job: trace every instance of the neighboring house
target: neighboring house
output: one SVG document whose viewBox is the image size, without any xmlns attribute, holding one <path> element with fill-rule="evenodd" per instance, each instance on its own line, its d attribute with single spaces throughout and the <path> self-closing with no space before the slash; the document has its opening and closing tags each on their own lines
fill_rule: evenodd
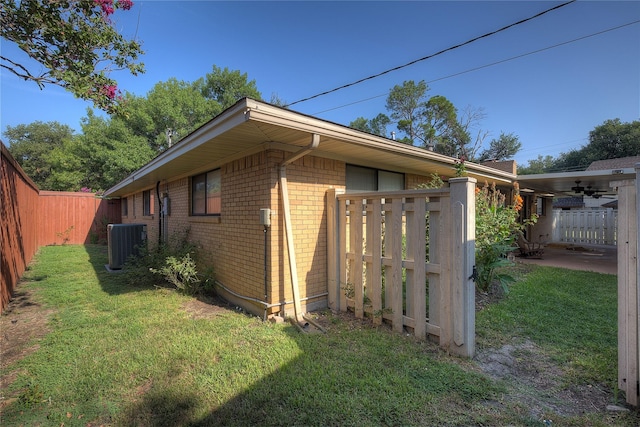
<svg viewBox="0 0 640 427">
<path fill-rule="evenodd" d="M 634 168 L 635 164 L 640 163 L 640 155 L 638 156 L 633 156 L 621 158 L 602 160 L 593 162 L 587 167 L 586 171 L 613 170 L 621 170 L 629 168 Z"/>
<path fill-rule="evenodd" d="M 431 173 L 446 179 L 455 176 L 455 159 L 262 102 L 245 98 L 192 133 L 105 193 L 106 197 L 121 198 L 123 210 L 122 223 L 146 223 L 150 242 L 154 243 L 176 233 L 188 233 L 189 239 L 200 247 L 206 261 L 214 267 L 219 295 L 257 315 L 290 314 L 292 307 L 290 259 L 287 249 L 287 233 L 291 235 L 300 283 L 299 290 L 303 312 L 327 307 L 327 193 L 329 189 L 352 191 L 381 191 L 411 189 L 430 180 Z M 486 181 L 511 189 L 515 174 L 467 162 L 467 174 L 482 184 Z"/>
<path fill-rule="evenodd" d="M 553 209 L 571 210 L 572 209 L 584 209 L 585 203 L 583 197 L 579 196 L 580 197 L 565 197 L 559 198 L 553 201 Z"/>
</svg>

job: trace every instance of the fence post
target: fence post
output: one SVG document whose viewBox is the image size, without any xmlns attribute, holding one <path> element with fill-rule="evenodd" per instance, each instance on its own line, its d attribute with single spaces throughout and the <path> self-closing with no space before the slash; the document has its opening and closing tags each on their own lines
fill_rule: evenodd
<svg viewBox="0 0 640 427">
<path fill-rule="evenodd" d="M 640 235 L 640 187 L 637 183 L 640 179 L 640 163 L 636 168 L 636 180 L 612 181 L 609 186 L 617 189 L 618 197 L 618 228 L 617 232 L 618 268 L 618 388 L 624 391 L 626 396 L 626 402 L 634 406 L 638 406 L 640 398 L 638 388 L 640 377 L 640 263 L 638 259 Z"/>
<path fill-rule="evenodd" d="M 475 284 L 473 280 L 473 273 L 475 265 L 475 189 L 476 179 L 467 177 L 449 179 L 451 211 L 453 219 L 451 237 L 453 239 L 451 263 L 451 305 L 450 322 L 453 326 L 452 342 L 447 344 L 451 352 L 466 357 L 473 357 L 475 350 Z"/>
</svg>

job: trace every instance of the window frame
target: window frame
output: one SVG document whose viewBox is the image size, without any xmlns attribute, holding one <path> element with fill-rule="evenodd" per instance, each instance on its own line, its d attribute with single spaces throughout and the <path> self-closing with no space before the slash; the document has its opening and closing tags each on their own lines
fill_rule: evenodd
<svg viewBox="0 0 640 427">
<path fill-rule="evenodd" d="M 373 192 L 384 191 L 404 191 L 406 188 L 406 173 L 398 172 L 375 168 L 353 164 L 346 164 L 345 175 L 345 189 L 347 193 L 352 192 L 364 192 L 369 191 Z M 348 180 L 349 168 L 356 168 L 361 170 L 365 170 L 372 171 L 375 175 L 375 189 L 371 190 L 350 189 L 348 185 Z M 402 177 L 402 188 L 398 190 L 380 190 L 381 185 L 381 173 L 386 174 L 397 175 Z"/>
<path fill-rule="evenodd" d="M 190 178 L 189 200 L 190 202 L 190 216 L 197 217 L 220 217 L 221 213 L 221 207 L 222 195 L 221 191 L 222 181 L 222 176 L 221 169 L 217 168 L 195 175 Z M 204 195 L 196 200 L 196 191 L 204 191 Z M 202 204 L 203 211 L 196 211 L 196 204 Z M 208 212 L 212 205 L 218 207 L 212 212 Z M 197 190 L 196 187 L 201 185 L 204 187 L 200 190 Z M 212 182 L 208 181 L 211 177 L 214 181 Z M 212 185 L 214 190 L 210 193 L 211 187 Z M 217 184 L 217 191 L 214 189 Z"/>
<path fill-rule="evenodd" d="M 142 191 L 143 216 L 153 216 L 155 211 L 154 206 L 155 208 L 155 203 L 153 191 L 151 189 Z"/>
<path fill-rule="evenodd" d="M 128 198 L 126 197 L 122 197 L 121 200 L 121 216 L 124 217 L 128 217 Z"/>
</svg>

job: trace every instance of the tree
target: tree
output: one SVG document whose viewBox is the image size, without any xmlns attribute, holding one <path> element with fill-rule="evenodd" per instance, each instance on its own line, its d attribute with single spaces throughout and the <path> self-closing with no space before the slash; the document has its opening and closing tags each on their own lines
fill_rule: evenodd
<svg viewBox="0 0 640 427">
<path fill-rule="evenodd" d="M 231 106 L 240 99 L 244 97 L 248 97 L 259 100 L 261 99 L 261 95 L 256 86 L 255 80 L 249 81 L 246 73 L 242 73 L 238 70 L 231 71 L 227 68 L 222 69 L 213 64 L 212 71 L 204 77 L 193 83 L 202 93 L 205 98 L 215 101 L 223 110 Z"/>
<path fill-rule="evenodd" d="M 127 70 L 135 75 L 144 71 L 144 65 L 136 61 L 142 52 L 140 43 L 134 40 L 126 40 L 115 28 L 112 16 L 117 9 L 128 10 L 133 6 L 132 0 L 68 0 L 64 1 L 34 0 L 1 0 L 0 33 L 4 39 L 14 42 L 30 58 L 37 62 L 38 66 L 32 66 L 19 59 L 0 56 L 0 66 L 19 77 L 35 83 L 42 89 L 48 84 L 58 85 L 72 92 L 76 97 L 93 102 L 94 106 L 109 112 L 117 110 L 120 99 L 116 81 L 108 75 L 115 70 Z M 32 71 L 43 66 L 45 71 Z"/>
<path fill-rule="evenodd" d="M 158 83 L 147 93 L 146 97 L 139 97 L 129 93 L 125 94 L 125 108 L 117 117 L 124 122 L 134 135 L 144 137 L 156 152 L 168 148 L 170 138 L 173 143 L 185 136 L 221 112 L 222 108 L 217 101 L 206 99 L 199 88 L 194 84 L 173 78 L 167 81 Z"/>
<path fill-rule="evenodd" d="M 411 79 L 393 87 L 390 91 L 386 101 L 386 108 L 390 113 L 391 120 L 395 120 L 398 130 L 401 134 L 398 140 L 407 144 L 416 145 L 450 156 L 472 160 L 486 133 L 479 131 L 473 144 L 470 134 L 484 116 L 481 109 L 475 109 L 467 108 L 460 117 L 456 108 L 446 97 L 439 95 L 427 98 L 428 85 L 423 81 L 416 83 Z M 379 134 L 385 133 L 390 121 L 386 115 L 380 114 L 374 120 L 368 121 L 362 117 L 352 122 L 351 126 L 369 132 Z"/>
<path fill-rule="evenodd" d="M 71 140 L 73 136 L 73 131 L 69 126 L 54 122 L 43 122 L 37 121 L 27 125 L 23 124 L 13 127 L 8 125 L 4 135 L 9 145 L 9 151 L 29 177 L 43 190 L 50 190 L 50 177 L 52 172 L 51 155 L 53 151 L 63 146 L 65 142 Z"/>
<path fill-rule="evenodd" d="M 420 113 L 424 122 L 421 126 L 424 132 L 424 146 L 437 152 L 443 154 L 456 157 L 459 155 L 458 143 L 455 140 L 461 136 L 460 127 L 457 118 L 457 111 L 453 104 L 444 96 L 437 95 L 430 98 L 425 105 L 424 110 Z"/>
<path fill-rule="evenodd" d="M 584 169 L 590 165 L 593 161 L 612 159 L 638 155 L 640 152 L 640 121 L 635 121 L 628 123 L 623 123 L 618 119 L 612 119 L 604 122 L 589 133 L 589 143 L 579 149 L 563 153 L 559 156 L 554 165 L 554 169 L 559 170 L 577 170 Z"/>
<path fill-rule="evenodd" d="M 489 148 L 480 153 L 479 161 L 495 160 L 499 161 L 511 158 L 521 149 L 522 145 L 517 135 L 512 133 L 506 134 L 503 131 L 497 139 L 491 140 Z"/>
<path fill-rule="evenodd" d="M 481 122 L 486 116 L 482 107 L 476 108 L 467 105 L 459 115 L 459 128 L 455 130 L 453 139 L 458 148 L 459 156 L 471 161 L 476 161 L 476 153 L 483 143 L 489 133 L 479 128 Z M 472 132 L 476 135 L 472 138 Z"/>
<path fill-rule="evenodd" d="M 425 144 L 424 130 L 420 125 L 420 119 L 424 114 L 424 105 L 426 101 L 427 84 L 422 80 L 416 84 L 413 80 L 406 81 L 401 85 L 395 85 L 390 91 L 386 101 L 386 109 L 391 112 L 391 119 L 396 120 L 398 130 L 406 134 L 406 137 L 400 141 L 413 145 L 418 140 Z"/>
<path fill-rule="evenodd" d="M 82 134 L 68 141 L 52 153 L 51 157 L 54 170 L 51 177 L 52 189 L 57 190 L 77 191 L 83 187 L 99 190 L 108 189 L 151 160 L 156 154 L 148 144 L 145 138 L 133 135 L 121 119 L 115 118 L 105 118 L 97 116 L 89 109 L 87 117 L 82 120 Z"/>
<path fill-rule="evenodd" d="M 384 137 L 388 137 L 387 128 L 391 122 L 390 118 L 384 114 L 380 113 L 374 118 L 368 121 L 365 117 L 360 117 L 350 123 L 349 127 L 359 130 L 372 134 Z"/>
<path fill-rule="evenodd" d="M 528 165 L 526 166 L 518 167 L 517 170 L 518 175 L 540 174 L 549 172 L 553 169 L 556 159 L 549 155 L 543 157 L 542 155 L 538 155 L 537 159 L 528 160 Z"/>
<path fill-rule="evenodd" d="M 597 160 L 602 160 L 632 156 L 637 156 L 640 152 L 640 119 L 629 123 L 622 123 L 619 118 L 612 120 L 607 120 L 589 133 L 589 142 L 588 146 L 584 148 L 585 153 L 590 159 Z"/>
<path fill-rule="evenodd" d="M 142 98 L 127 92 L 124 97 L 124 107 L 117 117 L 123 121 L 133 134 L 144 137 L 155 151 L 161 151 L 207 122 L 243 97 L 261 98 L 254 82 L 247 80 L 247 74 L 220 68 L 214 65 L 212 72 L 194 82 L 188 82 L 174 78 L 158 83 Z"/>
</svg>

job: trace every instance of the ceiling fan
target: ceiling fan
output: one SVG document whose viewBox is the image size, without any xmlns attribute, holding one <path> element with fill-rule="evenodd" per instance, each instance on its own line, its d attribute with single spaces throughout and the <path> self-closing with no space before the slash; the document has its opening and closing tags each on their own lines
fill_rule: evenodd
<svg viewBox="0 0 640 427">
<path fill-rule="evenodd" d="M 579 180 L 577 180 L 575 181 L 576 185 L 577 186 L 571 187 L 571 190 L 575 192 L 577 194 L 581 193 L 584 189 L 584 187 L 580 186 L 581 181 Z"/>
<path fill-rule="evenodd" d="M 604 194 L 598 194 L 600 193 L 604 193 L 604 191 L 602 190 L 598 190 L 592 189 L 592 187 L 588 185 L 584 191 L 584 195 L 587 196 L 593 197 L 594 199 L 598 199 L 604 196 Z M 611 199 L 616 197 L 609 197 L 605 196 L 605 198 Z"/>
<path fill-rule="evenodd" d="M 579 194 L 583 193 L 585 196 L 592 197 L 595 199 L 600 199 L 603 195 L 598 193 L 605 193 L 601 190 L 594 189 L 589 185 L 585 187 L 581 186 L 581 180 L 575 180 L 576 186 L 571 187 L 571 189 L 575 194 Z"/>
</svg>

